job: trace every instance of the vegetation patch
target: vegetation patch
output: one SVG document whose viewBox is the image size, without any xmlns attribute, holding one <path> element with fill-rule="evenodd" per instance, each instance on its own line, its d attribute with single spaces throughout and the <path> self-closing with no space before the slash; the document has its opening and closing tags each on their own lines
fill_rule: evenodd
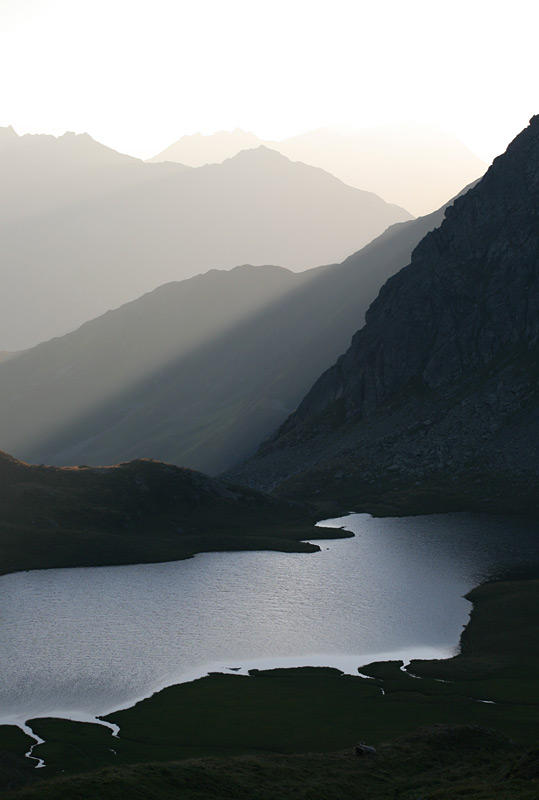
<svg viewBox="0 0 539 800">
<path fill-rule="evenodd" d="M 94 468 L 89 467 L 63 468 L 28 465 L 0 452 L 0 482 L 3 488 L 0 498 L 0 574 L 31 569 L 149 563 L 184 559 L 201 552 L 243 550 L 275 550 L 287 552 L 314 552 L 320 548 L 304 539 L 347 537 L 353 534 L 335 529 L 322 530 L 313 526 L 317 518 L 314 509 L 304 504 L 280 500 L 263 493 L 211 478 L 196 471 L 154 461 L 140 460 L 112 467 Z"/>
</svg>

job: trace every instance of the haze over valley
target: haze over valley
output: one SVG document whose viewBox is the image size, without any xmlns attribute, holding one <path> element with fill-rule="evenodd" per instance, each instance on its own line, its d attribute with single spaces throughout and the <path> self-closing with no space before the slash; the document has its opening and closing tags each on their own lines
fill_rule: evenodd
<svg viewBox="0 0 539 800">
<path fill-rule="evenodd" d="M 278 141 L 263 140 L 254 134 L 240 129 L 204 136 L 199 133 L 183 137 L 149 160 L 155 162 L 172 161 L 191 166 L 223 161 L 241 150 L 264 145 L 290 158 L 325 169 L 351 186 L 376 193 L 389 202 L 403 206 L 416 216 L 425 215 L 440 206 L 469 183 L 482 175 L 488 166 L 456 138 L 439 129 L 424 124 L 409 122 L 352 131 L 321 128 Z"/>
<path fill-rule="evenodd" d="M 536 25 L 524 0 L 507 7 L 456 0 L 449 10 L 421 0 L 323 4 L 202 0 L 195 4 L 117 0 L 8 0 L 0 5 L 0 65 L 4 76 L 0 123 L 0 800 L 239 800 L 359 799 L 532 800 L 538 780 L 539 604 L 539 118 L 536 114 Z"/>
<path fill-rule="evenodd" d="M 3 187 L 1 238 L 4 284 L 0 308 L 0 348 L 17 351 L 65 333 L 93 317 L 172 280 L 183 279 L 214 268 L 229 269 L 240 264 L 273 264 L 297 270 L 339 261 L 384 231 L 392 223 L 412 218 L 405 209 L 386 203 L 375 194 L 351 188 L 325 171 L 292 161 L 265 147 L 244 151 L 220 164 L 190 169 L 174 164 L 148 164 L 110 150 L 87 136 L 18 136 L 9 128 L 0 131 L 0 177 Z"/>
<path fill-rule="evenodd" d="M 8 451 L 34 463 L 115 463 L 137 457 L 151 457 L 214 473 L 233 466 L 248 455 L 287 418 L 319 375 L 343 351 L 384 281 L 408 261 L 415 245 L 443 219 L 444 208 L 425 217 L 391 226 L 378 238 L 340 264 L 296 273 L 277 267 L 237 267 L 228 272 L 214 271 L 182 282 L 168 284 L 123 307 L 85 325 L 71 334 L 42 344 L 3 364 L 0 373 L 0 435 Z"/>
</svg>

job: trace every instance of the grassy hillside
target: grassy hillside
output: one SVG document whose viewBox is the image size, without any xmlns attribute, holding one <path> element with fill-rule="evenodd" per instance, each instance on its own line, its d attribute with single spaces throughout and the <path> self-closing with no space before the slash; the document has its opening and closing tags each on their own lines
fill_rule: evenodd
<svg viewBox="0 0 539 800">
<path fill-rule="evenodd" d="M 201 473 L 153 461 L 137 461 L 106 468 L 58 468 L 28 465 L 0 452 L 0 574 L 29 569 L 156 562 L 187 558 L 198 552 L 225 550 L 273 550 L 311 552 L 318 549 L 316 545 L 304 543 L 300 539 L 342 536 L 343 532 L 323 531 L 315 527 L 312 512 L 307 506 L 278 500 L 261 493 L 209 478 Z"/>
<path fill-rule="evenodd" d="M 351 749 L 339 753 L 280 756 L 269 755 L 226 758 L 207 758 L 164 764 L 141 764 L 119 768 L 112 767 L 97 772 L 60 779 L 0 795 L 3 800 L 62 800 L 66 798 L 120 800 L 310 800 L 386 800 L 393 798 L 407 800 L 455 800 L 462 797 L 471 800 L 537 800 L 536 759 L 533 752 L 521 755 L 519 749 L 505 738 L 476 727 L 433 726 L 378 748 L 378 755 L 371 759 L 355 758 Z"/>
</svg>

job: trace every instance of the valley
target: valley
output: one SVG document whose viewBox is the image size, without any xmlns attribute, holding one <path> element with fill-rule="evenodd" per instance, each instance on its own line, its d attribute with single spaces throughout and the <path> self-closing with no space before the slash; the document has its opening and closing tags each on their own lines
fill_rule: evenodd
<svg viewBox="0 0 539 800">
<path fill-rule="evenodd" d="M 0 55 L 7 81 L 0 135 L 0 799 L 282 800 L 536 800 L 538 779 L 539 600 L 539 116 L 522 115 L 527 70 L 519 67 L 534 49 L 524 14 L 506 13 L 500 28 L 497 9 L 418 9 L 418 3 L 299 8 L 243 4 L 126 4 L 8 3 L 0 11 Z M 519 17 L 518 50 L 511 58 L 511 27 Z M 28 107 L 32 96 L 35 116 L 17 113 L 15 98 Z"/>
</svg>

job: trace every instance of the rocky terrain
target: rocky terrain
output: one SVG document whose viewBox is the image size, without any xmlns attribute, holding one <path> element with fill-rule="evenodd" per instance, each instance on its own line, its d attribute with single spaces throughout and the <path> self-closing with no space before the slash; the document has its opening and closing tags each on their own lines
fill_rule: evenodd
<svg viewBox="0 0 539 800">
<path fill-rule="evenodd" d="M 237 481 L 290 493 L 365 498 L 393 494 L 392 501 L 407 503 L 399 492 L 409 490 L 408 509 L 428 486 L 443 486 L 458 504 L 459 495 L 494 509 L 502 494 L 505 503 L 537 510 L 536 489 L 539 466 L 539 420 L 537 363 L 539 335 L 539 120 L 536 115 L 476 186 L 447 209 L 443 225 L 425 236 L 412 255 L 411 264 L 388 281 L 368 311 L 365 326 L 356 333 L 347 352 L 321 376 L 299 406 L 257 456 L 233 473 Z"/>
</svg>

